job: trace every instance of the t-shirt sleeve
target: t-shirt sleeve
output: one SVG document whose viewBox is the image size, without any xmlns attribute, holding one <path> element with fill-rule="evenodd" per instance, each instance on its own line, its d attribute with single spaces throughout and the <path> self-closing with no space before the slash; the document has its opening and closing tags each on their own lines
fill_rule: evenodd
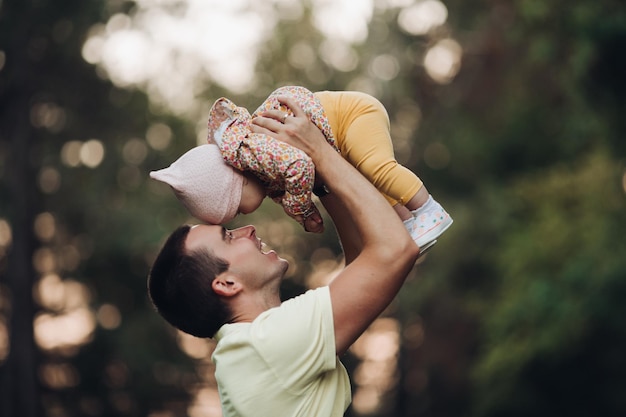
<svg viewBox="0 0 626 417">
<path fill-rule="evenodd" d="M 336 367 L 336 353 L 332 309 L 329 291 L 328 287 L 320 287 L 295 298 L 284 302 L 280 307 L 270 310 L 255 320 L 252 330 L 253 342 L 260 355 L 274 372 L 279 379 L 284 381 L 286 387 L 296 388 L 305 386 L 313 379 L 323 373 Z"/>
</svg>

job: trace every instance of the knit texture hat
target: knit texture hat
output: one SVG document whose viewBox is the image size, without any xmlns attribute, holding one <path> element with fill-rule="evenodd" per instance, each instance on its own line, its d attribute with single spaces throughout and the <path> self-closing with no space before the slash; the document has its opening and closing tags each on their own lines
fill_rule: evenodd
<svg viewBox="0 0 626 417">
<path fill-rule="evenodd" d="M 217 146 L 212 143 L 195 147 L 184 154 L 167 168 L 150 172 L 150 177 L 171 186 L 175 194 L 191 215 L 202 221 L 213 224 L 221 224 L 232 220 L 237 214 L 241 198 L 243 179 L 242 173 L 229 165 L 223 159 L 221 153 Z"/>
</svg>

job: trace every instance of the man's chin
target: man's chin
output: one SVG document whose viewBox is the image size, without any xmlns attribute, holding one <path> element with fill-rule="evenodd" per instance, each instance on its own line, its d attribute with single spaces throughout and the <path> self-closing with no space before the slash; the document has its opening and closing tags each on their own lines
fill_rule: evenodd
<svg viewBox="0 0 626 417">
<path fill-rule="evenodd" d="M 279 256 L 276 251 L 272 250 L 270 250 L 266 252 L 262 252 L 264 256 L 268 257 L 268 258 L 284 264 L 284 273 L 288 268 L 289 264 L 287 260 Z"/>
<path fill-rule="evenodd" d="M 283 277 L 284 277 L 289 267 L 289 262 L 285 259 L 277 256 L 278 260 L 281 262 L 282 268 L 282 273 Z"/>
</svg>

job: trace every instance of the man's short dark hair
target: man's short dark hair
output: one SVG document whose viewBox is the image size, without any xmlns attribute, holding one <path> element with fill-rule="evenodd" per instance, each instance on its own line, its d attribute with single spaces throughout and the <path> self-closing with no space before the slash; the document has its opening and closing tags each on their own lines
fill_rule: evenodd
<svg viewBox="0 0 626 417">
<path fill-rule="evenodd" d="M 216 276 L 228 269 L 229 263 L 222 259 L 217 257 L 207 249 L 188 252 L 185 247 L 185 242 L 191 227 L 187 225 L 183 225 L 174 231 L 167 240 L 156 258 L 148 278 L 148 290 L 150 298 L 158 313 L 173 326 L 185 332 L 198 337 L 213 337 L 219 328 L 229 320 L 231 314 L 227 306 L 212 289 L 212 282 Z"/>
</svg>

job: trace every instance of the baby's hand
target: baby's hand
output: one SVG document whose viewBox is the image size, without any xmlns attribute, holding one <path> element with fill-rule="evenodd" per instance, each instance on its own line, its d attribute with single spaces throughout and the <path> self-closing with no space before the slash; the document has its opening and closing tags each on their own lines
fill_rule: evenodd
<svg viewBox="0 0 626 417">
<path fill-rule="evenodd" d="M 324 227 L 323 220 L 319 212 L 316 211 L 306 218 L 305 218 L 303 226 L 307 232 L 317 233 L 321 233 L 324 231 Z"/>
<path fill-rule="evenodd" d="M 323 220 L 319 212 L 314 206 L 312 212 L 305 217 L 303 214 L 295 215 L 286 210 L 285 211 L 287 214 L 301 225 L 302 225 L 305 231 L 313 233 L 321 233 L 324 231 L 324 227 Z"/>
</svg>

